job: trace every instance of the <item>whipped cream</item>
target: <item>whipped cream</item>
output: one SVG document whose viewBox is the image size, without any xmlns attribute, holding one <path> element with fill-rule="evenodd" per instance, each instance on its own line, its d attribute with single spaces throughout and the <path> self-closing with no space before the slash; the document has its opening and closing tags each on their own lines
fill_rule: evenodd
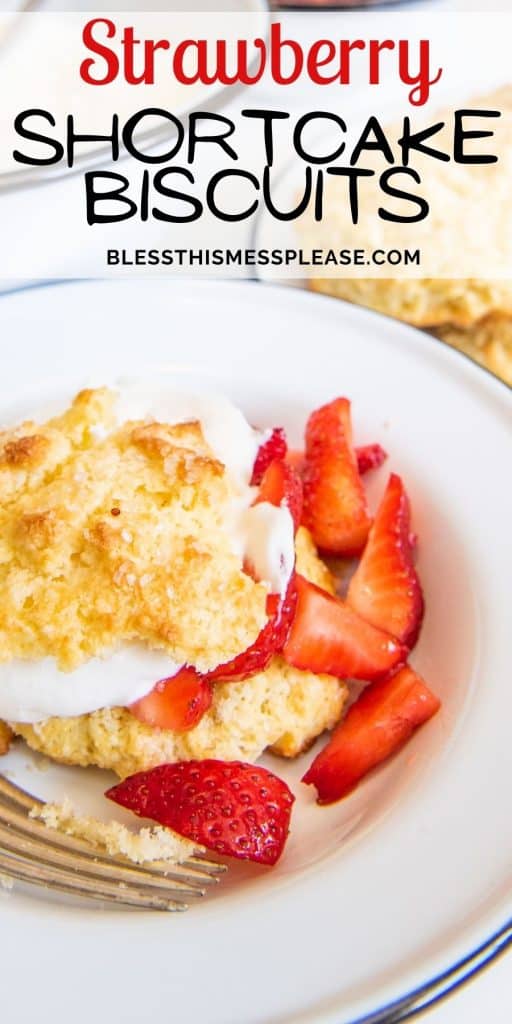
<svg viewBox="0 0 512 1024">
<path fill-rule="evenodd" d="M 0 718 L 13 722 L 34 723 L 54 716 L 70 717 L 88 713 L 105 707 L 126 706 L 144 696 L 153 689 L 156 681 L 174 676 L 181 666 L 173 662 L 168 655 L 136 645 L 128 645 L 102 658 L 92 658 L 72 672 L 66 673 L 59 670 L 54 659 L 48 657 L 35 661 L 14 660 L 0 665 Z"/>
<path fill-rule="evenodd" d="M 251 565 L 257 579 L 267 582 L 271 593 L 279 593 L 282 598 L 286 592 L 295 561 L 294 534 L 289 510 L 285 506 L 277 507 L 265 501 L 246 509 L 240 516 L 237 524 L 235 544 L 238 543 L 242 557 Z"/>
<path fill-rule="evenodd" d="M 198 420 L 204 436 L 215 457 L 225 465 L 235 487 L 236 495 L 225 524 L 235 555 L 252 566 L 255 576 L 269 587 L 269 592 L 284 595 L 294 566 L 294 533 L 292 517 L 286 506 L 276 507 L 265 502 L 252 506 L 256 491 L 249 484 L 257 450 L 269 434 L 252 429 L 240 411 L 224 397 L 208 392 L 188 392 L 161 382 L 151 383 L 128 381 L 118 387 L 117 417 L 119 424 L 128 420 L 158 420 L 172 424 Z M 35 723 L 51 717 L 70 717 L 112 707 L 129 705 L 149 693 L 159 680 L 173 676 L 182 666 L 172 662 L 167 655 L 138 645 L 128 645 L 101 658 L 96 657 L 69 673 L 60 671 L 52 658 L 29 661 L 17 659 L 0 665 L 0 718 L 18 723 Z M 105 428 L 99 423 L 95 434 L 100 441 L 106 436 Z"/>
</svg>

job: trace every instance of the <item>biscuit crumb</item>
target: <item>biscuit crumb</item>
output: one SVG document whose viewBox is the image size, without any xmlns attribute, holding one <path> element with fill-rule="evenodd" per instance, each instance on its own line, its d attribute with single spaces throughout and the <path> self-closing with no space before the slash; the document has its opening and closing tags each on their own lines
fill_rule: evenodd
<svg viewBox="0 0 512 1024">
<path fill-rule="evenodd" d="M 204 848 L 195 844 L 162 826 L 144 827 L 137 832 L 133 832 L 125 826 L 115 821 L 105 823 L 91 816 L 83 816 L 76 813 L 70 799 L 65 797 L 63 801 L 46 803 L 40 808 L 35 808 L 30 812 L 30 816 L 41 820 L 50 828 L 76 838 L 84 840 L 103 849 L 111 856 L 123 856 L 135 863 L 142 864 L 158 860 L 174 864 L 180 864 L 195 854 L 204 852 Z"/>
</svg>

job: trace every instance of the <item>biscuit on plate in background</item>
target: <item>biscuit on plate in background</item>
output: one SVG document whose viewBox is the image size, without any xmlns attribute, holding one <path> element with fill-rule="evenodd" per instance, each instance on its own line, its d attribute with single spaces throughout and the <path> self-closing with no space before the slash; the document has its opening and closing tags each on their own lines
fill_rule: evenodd
<svg viewBox="0 0 512 1024">
<path fill-rule="evenodd" d="M 462 329 L 449 324 L 436 329 L 435 334 L 449 344 L 457 348 L 500 377 L 510 386 L 512 386 L 512 318 L 496 314 L 487 317 L 469 329 Z"/>
<path fill-rule="evenodd" d="M 507 277 L 512 263 L 512 233 L 510 226 L 512 203 L 510 184 L 512 177 L 512 84 L 468 104 L 475 109 L 500 110 L 501 116 L 488 123 L 496 138 L 481 141 L 481 151 L 500 155 L 496 163 L 483 165 L 446 163 L 418 154 L 414 155 L 413 167 L 420 173 L 422 185 L 418 192 L 430 202 L 430 214 L 424 221 L 412 224 L 400 224 L 382 221 L 377 212 L 383 201 L 381 189 L 365 187 L 365 198 L 360 203 L 359 224 L 353 227 L 346 198 L 346 184 L 338 178 L 330 178 L 325 187 L 325 211 L 323 221 L 317 224 L 307 214 L 300 222 L 302 241 L 313 248 L 336 249 L 365 248 L 367 252 L 377 249 L 421 249 L 423 266 L 428 270 L 428 277 L 413 279 L 405 269 L 401 278 L 313 277 L 309 282 L 310 289 L 357 303 L 420 327 L 439 327 L 449 324 L 468 329 L 493 313 L 512 317 L 512 278 Z M 429 125 L 443 119 L 448 125 L 432 138 L 431 145 L 448 153 L 453 149 L 453 109 L 429 116 Z M 390 144 L 401 134 L 401 128 L 391 127 L 387 133 Z M 364 156 L 367 164 L 375 163 L 374 154 Z M 393 210 L 398 213 L 400 201 L 394 200 Z"/>
</svg>

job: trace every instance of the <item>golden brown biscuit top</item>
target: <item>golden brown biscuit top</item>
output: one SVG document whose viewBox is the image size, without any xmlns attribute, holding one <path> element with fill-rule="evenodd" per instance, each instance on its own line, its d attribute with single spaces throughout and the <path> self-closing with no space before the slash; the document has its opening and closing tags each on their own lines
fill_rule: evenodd
<svg viewBox="0 0 512 1024">
<path fill-rule="evenodd" d="M 80 392 L 64 415 L 42 424 L 27 422 L 12 430 L 0 431 L 0 659 L 56 657 L 59 667 L 68 670 L 123 643 L 134 640 L 168 653 L 172 661 L 192 663 L 203 671 L 235 656 L 253 642 L 265 620 L 266 588 L 243 573 L 239 559 L 233 552 L 224 519 L 234 492 L 224 465 L 212 456 L 197 422 L 175 425 L 134 421 L 115 426 L 116 393 L 105 389 Z"/>
</svg>

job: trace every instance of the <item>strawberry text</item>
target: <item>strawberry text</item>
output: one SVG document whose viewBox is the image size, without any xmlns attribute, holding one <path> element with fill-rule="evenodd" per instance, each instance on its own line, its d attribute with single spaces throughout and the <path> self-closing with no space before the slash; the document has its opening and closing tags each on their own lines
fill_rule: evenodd
<svg viewBox="0 0 512 1024">
<path fill-rule="evenodd" d="M 341 39 L 319 38 L 306 47 L 293 38 L 285 37 L 280 21 L 272 23 L 268 38 L 238 39 L 229 42 L 225 39 L 190 38 L 173 42 L 169 38 L 138 39 L 134 26 L 119 28 L 109 18 L 94 18 L 85 23 L 82 38 L 89 55 L 80 64 L 80 76 L 86 84 L 97 86 L 108 85 L 120 78 L 130 85 L 154 85 L 161 76 L 171 76 L 182 85 L 255 85 L 267 74 L 278 86 L 290 86 L 305 77 L 316 85 L 349 85 L 363 68 L 369 84 L 376 86 L 394 74 L 408 89 L 408 100 L 414 106 L 422 106 L 429 100 L 431 87 L 442 77 L 442 68 L 432 66 L 429 40 L 388 39 Z"/>
</svg>

